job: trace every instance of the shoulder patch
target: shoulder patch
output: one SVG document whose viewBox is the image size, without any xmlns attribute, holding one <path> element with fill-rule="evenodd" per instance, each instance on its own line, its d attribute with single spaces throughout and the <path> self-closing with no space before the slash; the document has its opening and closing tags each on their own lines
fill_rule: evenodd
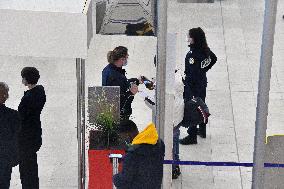
<svg viewBox="0 0 284 189">
<path fill-rule="evenodd" d="M 211 60 L 210 55 L 208 58 L 204 59 L 201 63 L 201 68 L 204 68 L 208 66 L 209 64 L 210 66 Z"/>
<path fill-rule="evenodd" d="M 194 58 L 189 58 L 189 61 L 187 61 L 191 64 L 194 64 L 195 60 L 194 62 Z"/>
</svg>

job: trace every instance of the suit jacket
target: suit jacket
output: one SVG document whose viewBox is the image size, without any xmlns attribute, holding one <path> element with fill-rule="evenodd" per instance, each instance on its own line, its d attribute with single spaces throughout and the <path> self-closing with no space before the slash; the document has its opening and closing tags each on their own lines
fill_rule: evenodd
<svg viewBox="0 0 284 189">
<path fill-rule="evenodd" d="M 18 107 L 18 110 L 20 114 L 22 123 L 22 127 L 19 138 L 19 146 L 21 155 L 37 152 L 40 148 L 42 144 L 42 130 L 41 126 L 40 115 L 46 101 L 46 97 L 45 92 L 43 86 L 39 85 L 25 92 Z"/>
<path fill-rule="evenodd" d="M 11 165 L 12 166 L 16 166 L 18 163 L 18 158 L 19 154 L 18 147 L 18 135 L 21 127 L 21 123 L 19 113 L 15 110 L 9 108 L 2 104 L 0 104 L 0 160 L 1 162 L 5 162 Z"/>
</svg>

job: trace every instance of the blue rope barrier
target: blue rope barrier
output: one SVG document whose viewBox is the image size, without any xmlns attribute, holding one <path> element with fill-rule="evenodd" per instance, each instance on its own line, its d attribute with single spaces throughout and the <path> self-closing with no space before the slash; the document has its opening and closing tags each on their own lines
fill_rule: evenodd
<svg viewBox="0 0 284 189">
<path fill-rule="evenodd" d="M 196 165 L 213 166 L 236 166 L 249 167 L 253 167 L 253 163 L 246 163 L 228 162 L 210 162 L 192 161 L 180 161 L 168 160 L 164 160 L 164 164 L 168 164 L 185 165 Z M 266 163 L 264 163 L 264 167 L 272 168 L 271 167 L 275 168 L 276 167 L 280 168 L 284 168 L 284 164 Z"/>
</svg>

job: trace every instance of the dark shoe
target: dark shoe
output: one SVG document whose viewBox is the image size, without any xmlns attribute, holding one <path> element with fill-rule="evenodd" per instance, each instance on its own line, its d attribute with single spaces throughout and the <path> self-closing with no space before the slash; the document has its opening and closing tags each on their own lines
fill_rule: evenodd
<svg viewBox="0 0 284 189">
<path fill-rule="evenodd" d="M 200 134 L 198 135 L 202 138 L 206 138 L 206 134 Z"/>
<path fill-rule="evenodd" d="M 184 138 L 179 140 L 179 143 L 183 145 L 186 145 L 197 144 L 197 140 L 195 138 L 195 140 L 190 137 L 191 136 L 187 136 Z"/>
<path fill-rule="evenodd" d="M 173 168 L 172 175 L 172 179 L 177 179 L 181 174 L 180 168 L 178 165 L 174 170 Z"/>
</svg>

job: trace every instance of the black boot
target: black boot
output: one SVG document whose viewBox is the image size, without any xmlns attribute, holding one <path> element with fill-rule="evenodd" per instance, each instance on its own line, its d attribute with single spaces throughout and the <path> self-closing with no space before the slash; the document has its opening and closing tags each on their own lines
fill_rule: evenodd
<svg viewBox="0 0 284 189">
<path fill-rule="evenodd" d="M 180 168 L 181 167 L 177 166 L 172 170 L 172 179 L 177 179 L 181 174 Z"/>
<path fill-rule="evenodd" d="M 187 132 L 189 135 L 184 138 L 179 140 L 179 143 L 183 145 L 186 145 L 197 144 L 197 125 L 189 125 Z"/>
<path fill-rule="evenodd" d="M 179 143 L 183 145 L 186 145 L 197 144 L 197 139 L 190 138 L 192 137 L 188 135 L 189 136 L 187 136 L 184 138 L 179 140 Z"/>
</svg>

